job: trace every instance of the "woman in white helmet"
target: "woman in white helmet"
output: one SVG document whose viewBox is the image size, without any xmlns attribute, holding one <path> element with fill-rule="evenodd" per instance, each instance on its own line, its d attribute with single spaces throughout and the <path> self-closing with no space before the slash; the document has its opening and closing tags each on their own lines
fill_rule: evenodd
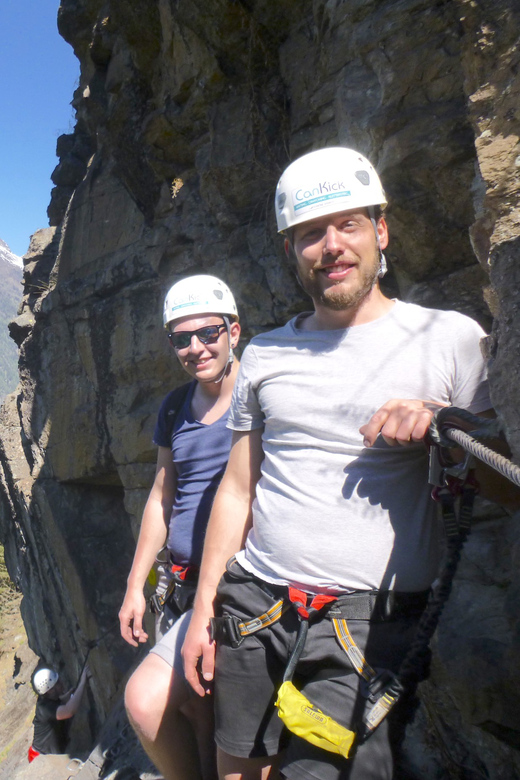
<svg viewBox="0 0 520 780">
<path fill-rule="evenodd" d="M 155 607 L 163 610 L 157 622 L 158 643 L 130 679 L 126 689 L 125 700 L 129 717 L 144 748 L 166 780 L 184 778 L 216 778 L 211 707 L 192 698 L 184 681 L 180 649 L 189 620 L 206 527 L 214 495 L 226 466 L 231 444 L 231 433 L 226 426 L 230 402 L 238 365 L 233 353 L 240 336 L 237 308 L 231 290 L 214 276 L 198 275 L 180 281 L 170 289 L 165 299 L 163 320 L 174 353 L 192 381 L 166 395 L 160 410 L 154 436 L 158 451 L 156 475 L 144 512 L 136 551 L 119 617 L 123 639 L 135 646 L 148 640 L 143 625 L 145 606 L 144 585 L 156 557 L 166 544 L 168 588 L 155 599 Z"/>
<path fill-rule="evenodd" d="M 45 667 L 38 668 L 34 673 L 32 679 L 32 685 L 35 692 L 38 696 L 33 724 L 34 732 L 32 744 L 28 751 L 28 761 L 32 762 L 39 754 L 63 754 L 66 750 L 70 720 L 79 709 L 88 677 L 90 673 L 87 665 L 85 665 L 75 691 L 64 693 L 63 686 L 58 674 L 55 670 Z"/>
</svg>

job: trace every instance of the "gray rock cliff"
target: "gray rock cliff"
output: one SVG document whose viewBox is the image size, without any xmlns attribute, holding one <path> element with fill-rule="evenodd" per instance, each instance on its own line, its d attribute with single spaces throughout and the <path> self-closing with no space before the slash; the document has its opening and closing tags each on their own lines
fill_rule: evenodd
<svg viewBox="0 0 520 780">
<path fill-rule="evenodd" d="M 376 164 L 388 192 L 390 234 L 388 292 L 421 304 L 467 312 L 492 332 L 486 344 L 494 402 L 517 460 L 520 456 L 519 368 L 520 168 L 520 10 L 515 0 L 398 0 L 250 0 L 153 0 L 62 0 L 58 16 L 60 31 L 81 61 L 81 80 L 72 100 L 78 117 L 74 133 L 60 138 L 49 215 L 51 226 L 35 234 L 24 260 L 24 298 L 10 331 L 20 350 L 20 385 L 3 406 L 0 446 L 0 530 L 11 575 L 24 592 L 23 613 L 32 649 L 50 662 L 65 663 L 65 674 L 74 681 L 90 641 L 104 637 L 92 654 L 91 737 L 98 732 L 135 657 L 113 631 L 154 466 L 153 426 L 160 399 L 182 379 L 167 350 L 160 318 L 162 295 L 175 280 L 186 273 L 209 272 L 226 279 L 235 291 L 244 328 L 242 341 L 308 307 L 287 264 L 274 222 L 271 197 L 285 163 L 315 146 L 342 144 L 357 148 Z M 504 511 L 483 507 L 468 544 L 451 600 L 438 630 L 431 679 L 421 687 L 422 705 L 410 734 L 410 778 L 520 778 L 519 631 L 520 580 L 518 570 L 520 528 Z"/>
</svg>

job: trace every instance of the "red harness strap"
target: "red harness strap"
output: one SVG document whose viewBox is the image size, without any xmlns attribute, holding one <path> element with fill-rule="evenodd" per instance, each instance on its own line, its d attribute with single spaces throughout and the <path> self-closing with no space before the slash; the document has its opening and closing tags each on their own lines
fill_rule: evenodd
<svg viewBox="0 0 520 780">
<path fill-rule="evenodd" d="M 194 573 L 198 573 L 198 567 L 192 566 L 184 566 L 172 564 L 170 570 L 172 574 L 177 574 L 178 579 L 183 580 L 183 581 L 187 578 L 189 574 Z"/>
<path fill-rule="evenodd" d="M 320 611 L 325 605 L 337 600 L 337 597 L 320 594 L 313 597 L 307 609 L 307 601 L 309 594 L 290 586 L 289 585 L 288 590 L 289 599 L 295 606 L 300 616 L 307 620 L 309 617 L 311 611 Z"/>
</svg>

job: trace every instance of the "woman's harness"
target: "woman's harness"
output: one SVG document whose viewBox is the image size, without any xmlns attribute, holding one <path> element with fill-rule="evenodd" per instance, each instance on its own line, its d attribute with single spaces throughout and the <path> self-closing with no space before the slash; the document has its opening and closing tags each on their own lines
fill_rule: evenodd
<svg viewBox="0 0 520 780">
<path fill-rule="evenodd" d="M 463 410 L 445 407 L 434 418 L 429 434 L 430 468 L 429 482 L 433 485 L 432 497 L 440 504 L 446 539 L 446 547 L 443 566 L 434 588 L 430 591 L 419 593 L 403 593 L 375 591 L 342 595 L 338 597 L 322 595 L 312 596 L 289 586 L 286 596 L 279 598 L 265 613 L 244 622 L 229 614 L 211 619 L 211 635 L 213 639 L 236 648 L 249 636 L 277 622 L 288 609 L 296 608 L 300 623 L 297 637 L 286 668 L 276 702 L 279 716 L 292 733 L 327 751 L 348 757 L 355 739 L 359 744 L 367 740 L 396 704 L 406 690 L 411 690 L 422 679 L 429 654 L 429 645 L 450 592 L 461 551 L 470 529 L 473 505 L 479 487 L 474 477 L 473 454 L 520 485 L 520 469 L 457 428 L 452 421 L 454 416 L 481 426 L 473 435 L 496 435 L 496 430 L 481 431 L 495 422 L 474 417 Z M 293 684 L 292 679 L 304 648 L 310 621 L 322 618 L 326 613 L 332 621 L 337 640 L 358 676 L 364 681 L 370 705 L 354 732 L 347 729 L 310 702 Z M 368 663 L 350 633 L 347 620 L 386 620 L 415 613 L 420 616 L 415 637 L 397 673 L 386 670 L 376 672 Z M 454 464 L 445 449 L 456 446 L 455 442 L 468 451 L 462 464 Z M 260 586 L 271 595 L 266 584 Z"/>
<path fill-rule="evenodd" d="M 195 596 L 198 581 L 199 567 L 193 566 L 182 566 L 173 564 L 168 564 L 168 570 L 170 573 L 170 579 L 167 587 L 164 593 L 154 593 L 149 600 L 151 612 L 154 614 L 158 614 L 162 613 L 167 605 L 174 612 L 182 614 L 192 607 Z"/>
</svg>

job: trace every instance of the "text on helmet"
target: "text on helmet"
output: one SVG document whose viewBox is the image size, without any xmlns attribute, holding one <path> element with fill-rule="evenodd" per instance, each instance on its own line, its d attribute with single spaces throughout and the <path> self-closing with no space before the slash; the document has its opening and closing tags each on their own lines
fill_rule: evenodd
<svg viewBox="0 0 520 780">
<path fill-rule="evenodd" d="M 343 181 L 332 182 L 325 181 L 320 183 L 312 189 L 306 190 L 302 188 L 295 191 L 293 196 L 294 204 L 294 210 L 296 211 L 318 203 L 337 198 L 351 196 L 351 191 L 346 189 Z"/>
</svg>

